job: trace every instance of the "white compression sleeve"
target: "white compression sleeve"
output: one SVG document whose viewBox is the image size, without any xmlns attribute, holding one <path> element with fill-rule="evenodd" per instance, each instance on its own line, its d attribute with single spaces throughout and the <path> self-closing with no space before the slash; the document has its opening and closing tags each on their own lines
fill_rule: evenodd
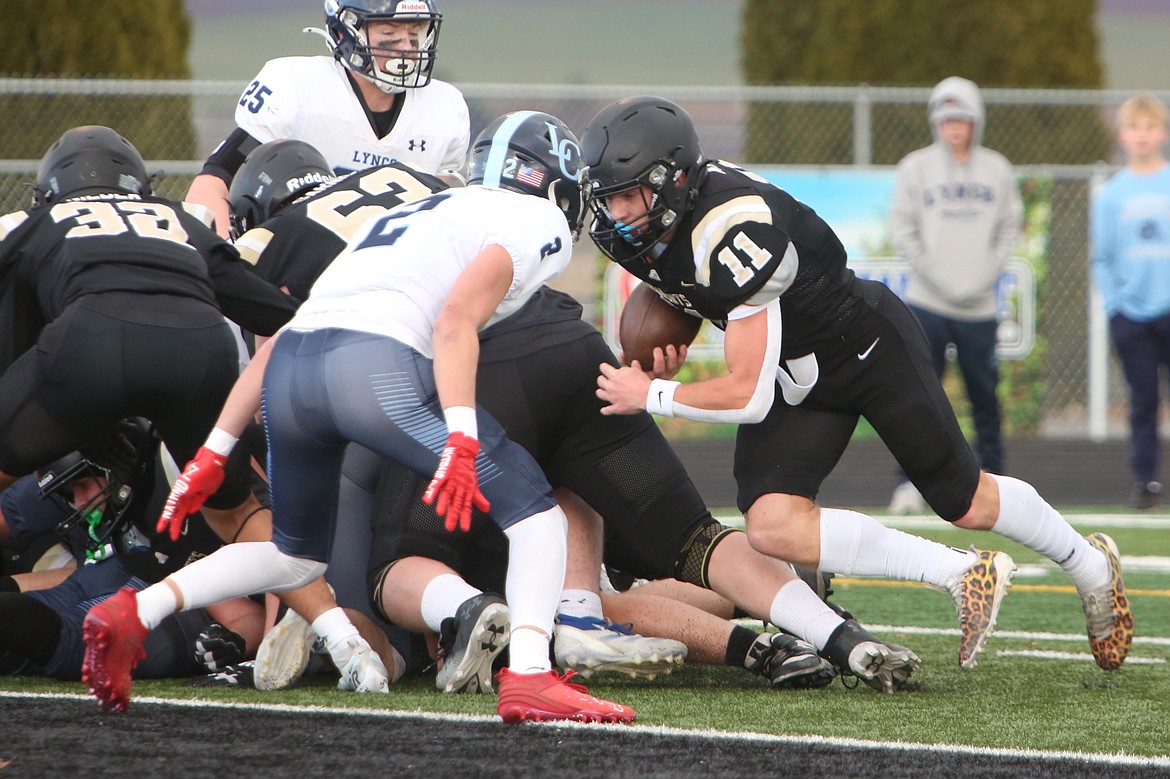
<svg viewBox="0 0 1170 779">
<path fill-rule="evenodd" d="M 974 554 L 886 527 L 872 517 L 852 511 L 822 508 L 821 512 L 820 569 L 847 575 L 877 575 L 896 579 L 926 582 L 943 588 L 951 577 L 969 568 L 975 560 Z"/>
<path fill-rule="evenodd" d="M 1079 591 L 1085 591 L 1109 579 L 1108 563 L 1059 513 L 1048 504 L 1030 484 L 1014 478 L 991 474 L 991 478 L 997 482 L 1000 493 L 1000 514 L 993 528 L 995 532 L 1044 556 L 1061 566 Z"/>
<path fill-rule="evenodd" d="M 506 598 L 509 606 L 513 631 L 510 648 L 510 668 L 516 672 L 546 671 L 550 669 L 548 645 L 565 575 L 567 555 L 567 518 L 558 506 L 522 520 L 504 531 L 509 541 L 509 561 L 506 584 Z"/>
<path fill-rule="evenodd" d="M 750 424 L 762 421 L 772 406 L 775 398 L 777 374 L 779 364 L 782 330 L 782 323 L 779 298 L 766 305 L 767 329 L 767 346 L 760 372 L 753 394 L 745 406 L 738 409 L 705 409 L 686 405 L 675 401 L 673 405 L 673 416 L 700 422 Z"/>
<path fill-rule="evenodd" d="M 272 542 L 240 542 L 223 546 L 212 554 L 189 564 L 167 577 L 181 591 L 184 611 L 202 607 L 243 595 L 292 589 L 305 585 L 324 574 L 327 567 L 325 563 L 290 556 L 280 552 Z"/>
<path fill-rule="evenodd" d="M 819 650 L 823 649 L 834 631 L 840 626 L 844 619 L 824 603 L 803 580 L 798 578 L 785 584 L 777 593 L 770 607 L 769 619 L 772 623 L 811 643 Z"/>
</svg>

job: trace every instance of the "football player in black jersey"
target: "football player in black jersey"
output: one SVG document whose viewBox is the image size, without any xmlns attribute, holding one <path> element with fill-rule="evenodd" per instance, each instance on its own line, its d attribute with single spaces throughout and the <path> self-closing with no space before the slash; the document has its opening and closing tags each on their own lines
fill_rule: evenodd
<svg viewBox="0 0 1170 779">
<path fill-rule="evenodd" d="M 1126 598 L 1115 543 L 1101 533 L 1082 538 L 1028 483 L 981 471 L 935 375 L 924 333 L 905 305 L 884 285 L 855 277 L 836 234 L 811 208 L 762 178 L 732 164 L 704 158 L 692 120 L 681 106 L 654 96 L 622 98 L 599 111 L 582 135 L 587 195 L 595 215 L 589 234 L 611 260 L 654 287 L 669 303 L 702 316 L 724 329 L 725 375 L 684 385 L 671 380 L 686 353 L 656 353 L 654 366 L 601 366 L 597 392 L 608 414 L 650 412 L 702 421 L 739 423 L 734 468 L 750 542 L 758 551 L 799 564 L 844 574 L 877 575 L 923 582 L 951 592 L 963 631 L 958 659 L 965 669 L 973 666 L 989 634 L 1016 566 L 1005 552 L 955 549 L 888 528 L 861 513 L 817 506 L 820 484 L 840 459 L 860 416 L 868 419 L 935 512 L 958 527 L 995 531 L 1059 564 L 1077 588 L 1087 617 L 1090 643 L 1099 666 L 1110 671 L 1122 664 L 1132 639 L 1132 615 Z"/>
<path fill-rule="evenodd" d="M 0 674 L 48 676 L 66 680 L 79 680 L 84 649 L 81 624 L 89 607 L 127 585 L 140 589 L 223 544 L 203 523 L 192 523 L 190 532 L 173 541 L 155 530 L 155 519 L 170 488 L 157 463 L 158 438 L 146 419 L 127 419 L 101 435 L 87 453 L 72 452 L 19 481 L 21 488 L 7 491 L 5 508 L 38 520 L 22 528 L 27 533 L 64 541 L 74 553 L 77 566 L 0 576 Z M 136 678 L 186 677 L 237 662 L 258 644 L 263 621 L 262 609 L 247 599 L 241 598 L 174 615 L 148 638 L 147 658 L 134 669 Z"/>
<path fill-rule="evenodd" d="M 151 179 L 137 150 L 110 127 L 83 126 L 65 132 L 40 161 L 33 208 L 0 217 L 0 476 L 0 490 L 27 473 L 85 445 L 102 430 L 131 415 L 149 418 L 178 463 L 192 459 L 212 425 L 239 372 L 238 350 L 224 313 L 249 330 L 270 335 L 293 315 L 297 302 L 256 276 L 227 243 L 178 203 L 151 195 Z M 234 537 L 244 519 L 259 507 L 250 490 L 246 452 L 232 462 L 225 482 L 210 504 L 207 518 L 225 538 Z"/>
<path fill-rule="evenodd" d="M 679 460 L 648 415 L 603 418 L 592 392 L 592 367 L 599 358 L 616 362 L 597 330 L 581 320 L 581 306 L 569 296 L 544 287 L 520 310 L 482 332 L 477 398 L 537 460 L 555 486 L 576 492 L 603 515 L 610 537 L 606 558 L 626 572 L 648 578 L 677 578 L 720 591 L 749 612 L 807 637 L 844 673 L 856 673 L 874 688 L 890 691 L 904 684 L 918 661 L 912 652 L 879 641 L 851 620 L 842 620 L 784 566 L 749 549 L 744 534 L 724 527 L 711 516 Z M 242 256 L 254 259 L 260 275 L 302 297 L 343 245 L 358 220 L 445 186 L 439 180 L 396 164 L 350 174 L 327 185 L 297 186 L 325 167 L 306 143 L 280 140 L 257 149 L 232 183 L 232 201 Z M 368 523 L 378 478 L 379 461 L 364 448 L 351 446 L 347 451 L 333 555 L 348 565 L 330 567 L 329 578 L 340 604 L 371 615 L 368 588 L 353 579 L 353 560 L 369 558 L 376 604 L 383 609 L 382 589 L 397 560 L 429 556 L 461 572 L 477 556 L 487 570 L 501 571 L 503 544 L 476 546 L 466 535 L 448 533 L 432 509 L 417 501 L 427 481 L 392 463 L 383 461 L 372 558 Z M 312 621 L 327 603 L 319 590 L 304 601 L 289 601 Z M 825 680 L 824 668 L 810 658 L 803 681 L 789 668 L 791 687 Z M 472 537 L 484 538 L 484 515 L 476 514 Z M 394 635 L 401 656 L 412 655 L 402 635 Z M 499 589 L 499 579 L 479 579 L 480 588 Z M 258 656 L 257 679 L 268 674 Z M 270 683 L 280 687 L 292 679 L 273 679 Z"/>
</svg>

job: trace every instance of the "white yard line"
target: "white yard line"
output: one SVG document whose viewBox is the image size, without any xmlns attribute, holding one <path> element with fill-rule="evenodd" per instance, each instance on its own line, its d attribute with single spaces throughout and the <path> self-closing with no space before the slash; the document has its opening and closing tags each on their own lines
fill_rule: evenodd
<svg viewBox="0 0 1170 779">
<path fill-rule="evenodd" d="M 1022 657 L 1068 661 L 1082 661 L 1090 663 L 1096 662 L 1091 653 L 1076 653 L 1036 650 L 1002 650 L 996 649 L 995 655 L 1001 657 Z M 1136 657 L 1131 655 L 1125 659 L 1125 665 L 1151 665 L 1166 664 L 1168 659 L 1157 657 Z"/>
<path fill-rule="evenodd" d="M 1108 514 L 1087 513 L 1083 514 L 1064 514 L 1065 519 L 1073 526 L 1092 529 L 1103 528 L 1136 529 L 1164 529 L 1170 531 L 1170 515 L 1126 514 Z M 925 529 L 929 530 L 956 529 L 953 525 L 933 515 L 887 516 L 874 515 L 875 519 L 887 526 L 902 529 Z M 721 511 L 714 516 L 720 522 L 730 527 L 744 528 L 743 515 L 733 512 Z"/>
<path fill-rule="evenodd" d="M 1080 633 L 1073 634 L 1042 632 L 1012 631 L 996 630 L 993 635 L 998 638 L 1021 639 L 1035 641 L 1086 641 L 1085 635 Z M 873 632 L 880 632 L 925 635 L 956 636 L 960 635 L 960 628 L 933 628 L 913 626 L 900 626 L 867 624 L 866 628 Z M 1170 637 L 1136 635 L 1133 641 L 1134 645 L 1165 646 L 1170 648 Z"/>
</svg>

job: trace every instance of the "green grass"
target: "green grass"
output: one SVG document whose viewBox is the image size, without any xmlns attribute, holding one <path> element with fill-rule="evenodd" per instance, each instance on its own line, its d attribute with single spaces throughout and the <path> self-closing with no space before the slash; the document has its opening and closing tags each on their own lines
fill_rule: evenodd
<svg viewBox="0 0 1170 779">
<path fill-rule="evenodd" d="M 603 674 L 588 681 L 593 692 L 636 707 L 642 725 L 1009 748 L 1170 757 L 1170 644 L 1135 643 L 1130 658 L 1161 660 L 1155 664 L 1128 663 L 1115 673 L 1101 672 L 1090 659 L 1055 660 L 999 654 L 1010 651 L 1052 651 L 1088 655 L 1082 612 L 1063 575 L 1054 568 L 1018 578 L 999 616 L 999 634 L 993 636 L 977 668 L 964 672 L 957 667 L 957 636 L 888 631 L 883 638 L 912 647 L 924 661 L 909 690 L 886 696 L 862 686 L 851 690 L 839 681 L 821 691 L 773 692 L 758 678 L 737 669 L 689 666 L 651 682 Z M 494 716 L 494 697 L 442 695 L 435 691 L 430 679 L 406 679 L 393 687 L 389 696 L 359 696 L 335 691 L 330 677 L 314 677 L 293 690 L 274 693 L 188 687 L 183 680 L 136 682 L 134 694 L 167 698 L 348 707 L 367 707 Z M 873 579 L 837 579 L 834 599 L 871 625 L 912 626 L 925 629 L 954 629 L 956 625 L 949 597 L 917 585 Z M 1170 575 L 1135 571 L 1127 576 L 1139 637 L 1170 637 Z M 1110 529 L 1123 555 L 1170 556 L 1170 522 L 1165 529 Z M 0 679 L 0 690 L 82 693 L 82 684 L 18 677 Z M 955 546 L 989 542 L 987 535 L 945 530 L 916 532 Z M 1002 631 L 1071 634 L 1069 639 L 1056 641 L 1004 636 Z M 1004 545 L 1022 564 L 1039 563 L 1035 555 L 1010 545 Z"/>
</svg>

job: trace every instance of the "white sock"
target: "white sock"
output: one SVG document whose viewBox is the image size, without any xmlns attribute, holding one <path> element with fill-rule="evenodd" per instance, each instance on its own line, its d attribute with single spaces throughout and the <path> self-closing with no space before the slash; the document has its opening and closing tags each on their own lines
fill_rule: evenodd
<svg viewBox="0 0 1170 779">
<path fill-rule="evenodd" d="M 843 618 L 827 606 L 803 580 L 797 579 L 784 585 L 777 593 L 770 607 L 769 620 L 777 626 L 807 641 L 820 650 L 826 645 L 834 630 L 844 622 Z"/>
<path fill-rule="evenodd" d="M 149 630 L 154 629 L 168 616 L 174 613 L 177 609 L 177 600 L 173 591 L 164 580 L 148 587 L 137 594 L 137 610 L 140 621 Z"/>
<path fill-rule="evenodd" d="M 349 644 L 355 638 L 358 642 L 365 643 L 358 631 L 341 607 L 334 607 L 324 612 L 312 623 L 312 627 L 318 636 L 325 640 L 326 648 L 338 670 L 342 672 L 352 656 L 353 651 Z"/>
<path fill-rule="evenodd" d="M 821 508 L 819 569 L 846 575 L 874 575 L 897 579 L 924 582 L 944 588 L 950 578 L 968 569 L 977 560 L 973 552 L 957 549 L 886 527 L 871 517 L 853 511 Z"/>
<path fill-rule="evenodd" d="M 558 614 L 563 614 L 575 617 L 591 617 L 599 619 L 604 618 L 600 594 L 588 590 L 572 589 L 564 589 L 561 593 L 558 609 Z"/>
<path fill-rule="evenodd" d="M 1058 564 L 1081 593 L 1109 582 L 1110 577 L 1107 558 L 1081 535 L 1027 483 L 1017 479 L 994 474 L 990 476 L 998 483 L 1000 494 L 1000 514 L 993 528 L 995 532 L 1036 552 Z"/>
<path fill-rule="evenodd" d="M 548 658 L 549 652 L 549 643 L 547 637 L 535 629 L 519 629 L 513 628 L 509 642 L 509 670 L 515 673 L 523 674 L 546 673 L 551 670 L 551 663 Z"/>
<path fill-rule="evenodd" d="M 421 614 L 427 627 L 437 634 L 440 633 L 442 621 L 446 618 L 453 617 L 461 604 L 470 598 L 480 595 L 481 591 L 473 587 L 456 574 L 441 574 L 430 581 L 424 589 L 420 604 Z"/>
<path fill-rule="evenodd" d="M 558 506 L 515 523 L 504 531 L 509 541 L 509 563 L 507 572 L 506 595 L 511 617 L 512 635 L 509 646 L 509 668 L 519 673 L 550 671 L 549 640 L 565 574 L 567 554 L 567 519 Z"/>
<path fill-rule="evenodd" d="M 326 563 L 290 556 L 280 552 L 272 542 L 240 542 L 223 546 L 210 555 L 195 561 L 166 577 L 181 592 L 184 611 L 203 607 L 243 595 L 297 588 L 325 574 Z M 155 588 L 167 586 L 160 583 L 139 594 L 139 613 L 146 627 L 153 628 L 175 610 L 176 602 L 172 593 L 165 594 Z"/>
</svg>

